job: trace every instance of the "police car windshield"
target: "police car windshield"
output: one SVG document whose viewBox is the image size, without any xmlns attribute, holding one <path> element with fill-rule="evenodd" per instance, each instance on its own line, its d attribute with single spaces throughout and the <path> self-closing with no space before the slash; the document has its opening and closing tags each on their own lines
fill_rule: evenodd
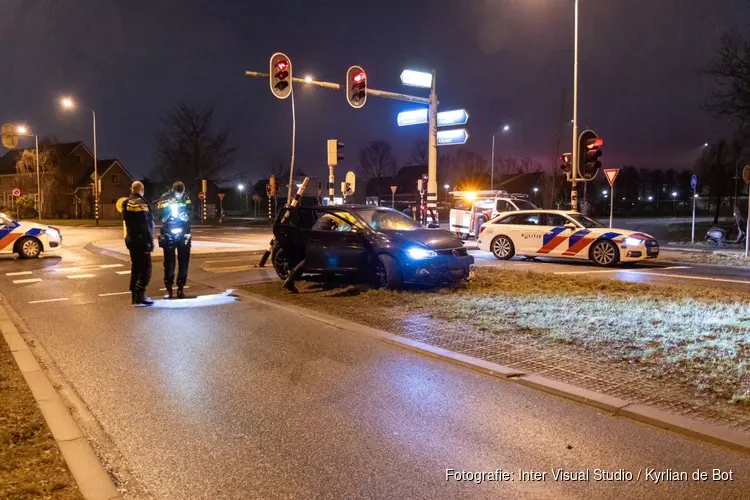
<svg viewBox="0 0 750 500">
<path fill-rule="evenodd" d="M 568 216 L 586 228 L 601 228 L 605 226 L 595 220 L 585 216 L 581 214 L 569 214 Z"/>
<path fill-rule="evenodd" d="M 420 224 L 413 219 L 395 210 L 384 208 L 374 208 L 372 209 L 363 209 L 357 211 L 358 215 L 374 230 L 415 230 L 421 228 Z"/>
</svg>

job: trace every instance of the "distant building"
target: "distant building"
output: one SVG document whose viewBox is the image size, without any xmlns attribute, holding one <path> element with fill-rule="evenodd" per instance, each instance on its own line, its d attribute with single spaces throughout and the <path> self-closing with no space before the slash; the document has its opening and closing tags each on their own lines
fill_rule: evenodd
<svg viewBox="0 0 750 500">
<path fill-rule="evenodd" d="M 40 157 L 47 153 L 51 154 L 51 168 L 43 174 L 42 215 L 49 218 L 92 218 L 94 214 L 93 186 L 94 178 L 94 162 L 93 155 L 83 143 L 79 141 L 70 143 L 59 143 L 40 146 Z M 100 198 L 101 204 L 101 217 L 105 219 L 115 219 L 121 217 L 114 207 L 117 199 L 129 195 L 130 184 L 135 180 L 118 159 L 107 159 L 97 161 L 97 168 L 101 184 Z M 18 164 L 25 150 L 13 150 L 0 157 L 0 204 L 5 210 L 12 205 L 12 189 L 19 188 L 23 196 L 37 197 L 37 177 L 34 168 L 19 173 Z M 26 150 L 34 154 L 34 150 Z"/>
</svg>

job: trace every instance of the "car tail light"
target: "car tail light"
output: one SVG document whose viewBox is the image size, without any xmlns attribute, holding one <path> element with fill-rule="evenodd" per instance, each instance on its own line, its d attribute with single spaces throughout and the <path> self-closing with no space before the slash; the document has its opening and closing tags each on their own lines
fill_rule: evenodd
<svg viewBox="0 0 750 500">
<path fill-rule="evenodd" d="M 480 226 L 479 233 L 480 234 L 485 230 L 485 226 L 483 225 L 484 226 Z"/>
</svg>

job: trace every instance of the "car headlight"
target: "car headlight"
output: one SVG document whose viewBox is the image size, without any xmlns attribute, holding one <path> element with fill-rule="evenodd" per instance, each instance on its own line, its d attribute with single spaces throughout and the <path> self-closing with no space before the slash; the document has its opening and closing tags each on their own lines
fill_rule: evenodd
<svg viewBox="0 0 750 500">
<path fill-rule="evenodd" d="M 59 239 L 60 237 L 60 232 L 53 228 L 49 227 L 45 229 L 45 234 L 46 234 L 50 237 L 55 239 Z"/>
<path fill-rule="evenodd" d="M 433 258 L 437 256 L 437 254 L 435 251 L 417 247 L 412 247 L 407 250 L 407 254 L 411 259 L 416 260 L 421 260 Z"/>
<path fill-rule="evenodd" d="M 642 244 L 643 244 L 644 240 L 636 238 L 626 237 L 624 240 L 625 244 L 629 246 L 638 246 Z"/>
</svg>

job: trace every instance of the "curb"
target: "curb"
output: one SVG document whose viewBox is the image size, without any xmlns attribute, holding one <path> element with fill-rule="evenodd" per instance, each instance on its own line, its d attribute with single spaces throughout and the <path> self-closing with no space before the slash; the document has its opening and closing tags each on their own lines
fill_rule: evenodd
<svg viewBox="0 0 750 500">
<path fill-rule="evenodd" d="M 121 500 L 122 497 L 68 409 L 43 370 L 16 327 L 7 311 L 3 302 L 0 306 L 0 329 L 23 376 L 35 399 L 73 477 L 84 499 L 89 500 Z"/>
<path fill-rule="evenodd" d="M 235 257 L 260 256 L 266 252 L 263 250 L 243 250 L 241 251 L 205 253 L 191 253 L 191 259 Z M 90 252 L 110 257 L 126 262 L 130 262 L 130 258 L 127 254 L 103 248 L 97 245 L 96 242 L 85 244 L 84 249 Z M 163 260 L 163 256 L 162 252 L 156 252 L 157 246 L 152 254 L 152 261 L 158 261 Z"/>
<path fill-rule="evenodd" d="M 462 366 L 481 373 L 516 383 L 607 411 L 613 415 L 626 418 L 746 453 L 750 453 L 750 435 L 674 414 L 548 378 L 458 353 L 403 337 L 394 334 L 298 306 L 281 303 L 254 293 L 235 289 L 234 294 L 243 296 L 248 299 L 323 323 L 343 330 L 373 338 L 428 356 Z"/>
</svg>

